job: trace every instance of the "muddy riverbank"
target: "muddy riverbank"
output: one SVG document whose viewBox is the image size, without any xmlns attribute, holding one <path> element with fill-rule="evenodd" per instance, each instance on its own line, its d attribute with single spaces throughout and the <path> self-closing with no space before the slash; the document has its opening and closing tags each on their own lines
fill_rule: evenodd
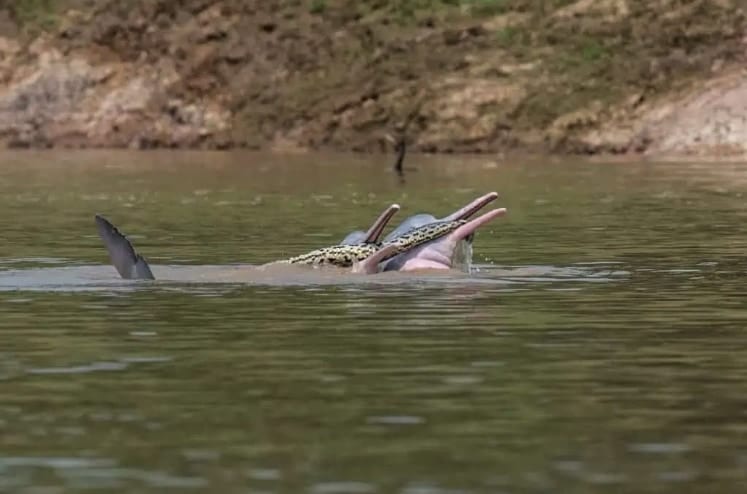
<svg viewBox="0 0 747 494">
<path fill-rule="evenodd" d="M 0 2 L 0 145 L 7 147 L 69 147 L 315 149 L 370 151 L 391 149 L 389 136 L 404 132 L 410 149 L 426 152 L 546 152 L 594 154 L 664 154 L 730 156 L 747 154 L 747 76 L 742 68 L 747 50 L 747 16 L 738 2 L 727 0 L 472 1 L 438 0 L 418 2 L 329 0 L 276 2 L 227 0 L 146 1 L 76 0 Z"/>
</svg>

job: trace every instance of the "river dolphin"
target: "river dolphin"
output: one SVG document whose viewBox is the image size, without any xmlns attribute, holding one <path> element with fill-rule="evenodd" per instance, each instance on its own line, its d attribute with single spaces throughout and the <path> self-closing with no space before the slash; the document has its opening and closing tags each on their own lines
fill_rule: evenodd
<svg viewBox="0 0 747 494">
<path fill-rule="evenodd" d="M 423 268 L 449 269 L 459 262 L 468 264 L 471 257 L 471 245 L 475 229 L 485 223 L 479 222 L 473 224 L 474 228 L 467 228 L 453 232 L 449 236 L 438 239 L 387 260 L 380 268 L 382 271 L 403 270 L 408 270 L 418 265 L 414 260 L 419 255 L 424 261 Z M 390 241 L 414 229 L 430 224 L 448 221 L 466 220 L 488 204 L 498 198 L 498 193 L 491 192 L 477 198 L 458 210 L 443 218 L 439 219 L 430 214 L 422 213 L 411 216 L 406 219 L 384 238 L 384 242 Z M 343 239 L 343 243 L 356 244 L 366 239 L 367 232 L 355 231 L 349 234 Z M 493 218 L 505 214 L 505 209 L 501 209 L 497 214 L 488 213 L 488 221 Z M 458 259 L 461 253 L 465 259 Z M 439 262 L 433 260 L 438 258 Z"/>
<path fill-rule="evenodd" d="M 452 269 L 457 263 L 462 262 L 468 264 L 471 258 L 471 239 L 477 229 L 495 218 L 505 215 L 507 211 L 504 207 L 492 210 L 466 222 L 462 225 L 445 235 L 414 247 L 383 262 L 379 267 L 379 271 L 408 271 L 440 269 L 441 270 Z M 470 250 L 463 260 L 457 259 L 460 247 Z M 423 226 L 435 225 L 442 222 L 438 221 Z"/>
</svg>

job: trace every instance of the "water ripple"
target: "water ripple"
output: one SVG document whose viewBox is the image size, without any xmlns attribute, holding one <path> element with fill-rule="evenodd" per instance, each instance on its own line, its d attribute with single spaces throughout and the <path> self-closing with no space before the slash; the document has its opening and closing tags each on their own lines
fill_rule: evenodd
<svg viewBox="0 0 747 494">
<path fill-rule="evenodd" d="M 315 484 L 311 487 L 310 492 L 314 494 L 366 494 L 376 492 L 377 490 L 375 486 L 367 483 L 359 482 L 327 482 Z"/>
<path fill-rule="evenodd" d="M 31 374 L 74 374 L 104 371 L 119 371 L 127 368 L 128 364 L 124 362 L 95 362 L 87 365 L 52 368 L 36 368 L 28 369 L 27 372 Z"/>
</svg>

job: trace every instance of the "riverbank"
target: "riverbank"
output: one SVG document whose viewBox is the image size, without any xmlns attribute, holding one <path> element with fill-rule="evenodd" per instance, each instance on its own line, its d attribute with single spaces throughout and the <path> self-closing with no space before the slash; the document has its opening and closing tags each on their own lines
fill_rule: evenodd
<svg viewBox="0 0 747 494">
<path fill-rule="evenodd" d="M 730 156 L 747 154 L 747 75 L 741 70 L 747 50 L 747 16 L 731 0 L 623 0 L 526 2 L 515 0 L 437 0 L 417 2 L 287 1 L 277 5 L 257 0 L 115 1 L 108 0 L 24 1 L 0 9 L 0 145 L 7 147 L 96 147 L 382 151 L 392 148 L 390 136 L 404 132 L 410 150 L 428 152 L 615 154 Z"/>
</svg>

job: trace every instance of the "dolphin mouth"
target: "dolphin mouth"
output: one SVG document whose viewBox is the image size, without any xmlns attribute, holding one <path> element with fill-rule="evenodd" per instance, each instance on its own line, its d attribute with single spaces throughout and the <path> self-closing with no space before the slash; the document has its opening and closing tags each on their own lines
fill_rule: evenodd
<svg viewBox="0 0 747 494">
<path fill-rule="evenodd" d="M 498 217 L 506 215 L 506 208 L 499 208 L 484 213 L 478 217 L 468 221 L 449 234 L 441 238 L 430 241 L 416 248 L 410 253 L 405 253 L 401 260 L 386 265 L 383 270 L 414 271 L 424 269 L 458 269 L 469 272 L 471 269 L 472 245 L 464 240 L 469 237 L 474 235 L 476 230 Z"/>
<path fill-rule="evenodd" d="M 435 253 L 433 248 L 418 248 L 409 253 L 404 253 L 386 261 L 382 267 L 383 271 L 399 270 L 408 265 L 416 264 L 414 260 L 419 259 L 432 265 L 443 264 L 442 268 L 449 268 L 453 266 L 459 266 L 464 270 L 470 268 L 472 261 L 472 246 L 475 235 L 475 228 L 467 231 L 456 239 L 449 255 L 442 253 L 437 256 L 438 260 L 427 258 Z M 450 221 L 465 221 L 499 197 L 498 193 L 493 191 L 476 198 L 469 203 L 445 217 L 439 220 L 429 215 L 424 215 L 433 218 L 433 222 Z M 445 240 L 441 239 L 428 242 L 432 246 Z M 395 234 L 396 230 L 401 229 L 401 224 L 395 231 L 389 234 L 388 238 Z M 403 231 L 398 234 L 403 235 L 407 233 Z"/>
<path fill-rule="evenodd" d="M 340 243 L 342 245 L 375 244 L 378 243 L 384 229 L 392 218 L 400 209 L 399 204 L 392 204 L 385 209 L 373 223 L 366 232 L 358 230 L 348 233 Z"/>
<path fill-rule="evenodd" d="M 384 210 L 374 222 L 366 233 L 362 243 L 377 243 L 382 234 L 384 229 L 394 215 L 400 210 L 400 206 L 397 204 L 391 204 L 388 208 Z"/>
<path fill-rule="evenodd" d="M 474 230 L 460 241 L 455 249 L 453 256 L 453 264 L 462 270 L 469 272 L 472 264 L 473 244 L 475 236 Z M 491 192 L 477 198 L 444 219 L 449 220 L 466 220 L 499 197 L 498 192 Z"/>
<path fill-rule="evenodd" d="M 494 192 L 491 192 L 479 197 L 450 215 L 442 219 L 442 221 L 448 221 L 465 220 L 467 219 L 498 198 L 498 193 Z"/>
</svg>

